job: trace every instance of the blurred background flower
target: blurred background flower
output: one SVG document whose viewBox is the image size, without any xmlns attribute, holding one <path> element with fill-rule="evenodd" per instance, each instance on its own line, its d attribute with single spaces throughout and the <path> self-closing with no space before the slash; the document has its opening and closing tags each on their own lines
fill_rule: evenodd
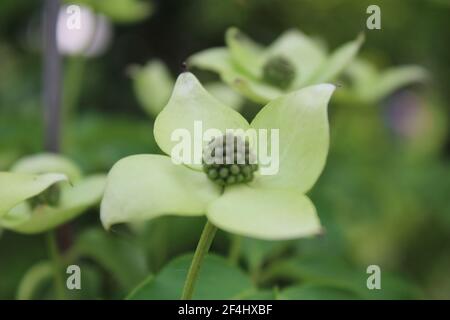
<svg viewBox="0 0 450 320">
<path fill-rule="evenodd" d="M 63 54 L 70 55 L 83 55 L 89 57 L 97 56 L 103 54 L 106 50 L 112 36 L 112 28 L 108 18 L 102 15 L 93 13 L 89 7 L 72 5 L 69 6 L 65 5 L 60 8 L 57 24 L 57 43 L 59 51 Z"/>
</svg>

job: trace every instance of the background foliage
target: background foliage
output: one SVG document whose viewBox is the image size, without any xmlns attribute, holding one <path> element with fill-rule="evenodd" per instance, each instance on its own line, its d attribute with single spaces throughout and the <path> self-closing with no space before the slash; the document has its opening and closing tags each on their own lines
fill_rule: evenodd
<svg viewBox="0 0 450 320">
<path fill-rule="evenodd" d="M 448 123 L 450 91 L 449 1 L 383 1 L 267 0 L 191 0 L 187 1 L 163 0 L 151 2 L 151 15 L 128 20 L 114 19 L 114 36 L 109 48 L 102 56 L 88 59 L 65 58 L 65 98 L 75 91 L 74 107 L 64 120 L 62 152 L 80 164 L 87 173 L 108 171 L 115 162 L 126 155 L 159 152 L 152 136 L 152 119 L 143 111 L 135 94 L 128 70 L 132 64 L 143 64 L 155 57 L 166 63 L 174 77 L 180 72 L 182 62 L 194 52 L 223 44 L 224 31 L 231 26 L 236 26 L 263 44 L 267 44 L 286 29 L 297 28 L 322 40 L 331 48 L 354 38 L 357 33 L 365 30 L 366 39 L 360 55 L 382 70 L 396 65 L 417 64 L 426 67 L 432 80 L 424 84 L 405 87 L 380 101 L 366 103 L 335 98 L 329 108 L 332 140 L 327 167 L 311 195 L 326 229 L 322 237 L 285 242 L 267 242 L 243 239 L 240 256 L 235 264 L 225 260 L 230 246 L 230 236 L 220 231 L 213 245 L 214 254 L 206 262 L 197 294 L 197 298 L 450 298 L 450 204 L 448 197 L 450 186 Z M 83 290 L 70 294 L 72 298 L 178 298 L 183 276 L 178 270 L 190 260 L 181 256 L 193 251 L 204 221 L 200 218 L 165 217 L 144 224 L 114 227 L 109 234 L 100 227 L 98 210 L 94 209 L 70 224 L 70 246 L 65 253 L 66 263 L 78 263 L 83 271 Z M 43 126 L 41 96 L 41 50 L 39 46 L 40 1 L 2 0 L 0 6 L 0 170 L 7 170 L 21 156 L 43 151 Z M 53 298 L 51 278 L 45 266 L 47 256 L 43 236 L 26 236 L 0 230 L 0 298 Z M 382 291 L 373 293 L 365 288 L 366 266 L 377 264 L 383 270 Z M 369 31 L 365 29 L 366 7 L 376 2 L 382 9 L 382 30 Z M 246 101 L 243 111 L 248 118 L 255 114 L 256 106 Z M 197 72 L 203 80 L 217 80 L 213 74 Z M 220 284 L 209 281 L 217 272 L 221 274 Z"/>
</svg>

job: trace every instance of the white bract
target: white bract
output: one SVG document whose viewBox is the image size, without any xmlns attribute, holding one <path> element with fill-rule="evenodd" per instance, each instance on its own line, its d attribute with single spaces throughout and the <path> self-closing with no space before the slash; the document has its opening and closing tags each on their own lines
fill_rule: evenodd
<svg viewBox="0 0 450 320">
<path fill-rule="evenodd" d="M 66 222 L 82 213 L 87 209 L 100 201 L 105 183 L 105 176 L 100 174 L 83 177 L 78 167 L 71 161 L 61 156 L 52 154 L 38 154 L 18 161 L 9 172 L 0 172 L 0 226 L 20 233 L 37 233 L 46 231 Z M 48 190 L 56 184 L 59 189 L 59 200 L 57 204 L 41 203 L 35 206 L 30 205 L 30 201 Z"/>
</svg>

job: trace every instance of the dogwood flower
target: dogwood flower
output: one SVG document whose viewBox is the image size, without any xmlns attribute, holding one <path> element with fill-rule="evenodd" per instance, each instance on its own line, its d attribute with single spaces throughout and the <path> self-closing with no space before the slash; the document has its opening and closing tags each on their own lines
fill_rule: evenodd
<svg viewBox="0 0 450 320">
<path fill-rule="evenodd" d="M 106 180 L 104 175 L 99 174 L 86 177 L 82 177 L 80 170 L 73 162 L 59 155 L 44 153 L 26 157 L 18 161 L 9 172 L 0 172 L 0 226 L 21 233 L 37 233 L 49 230 L 72 219 L 82 213 L 88 208 L 100 202 Z"/>
<path fill-rule="evenodd" d="M 372 64 L 368 61 L 361 59 L 357 59 L 351 63 L 345 72 L 348 76 L 350 82 L 350 86 L 344 86 L 337 96 L 340 99 L 348 99 L 345 101 L 351 101 L 362 102 L 368 104 L 375 103 L 388 96 L 403 87 L 412 84 L 426 81 L 429 77 L 427 70 L 422 67 L 414 65 L 408 65 L 389 68 L 386 70 L 379 70 Z"/>
<path fill-rule="evenodd" d="M 322 230 L 314 205 L 305 194 L 317 180 L 325 164 L 329 142 L 329 129 L 327 115 L 327 104 L 335 88 L 332 84 L 323 84 L 307 87 L 276 99 L 265 106 L 250 124 L 236 111 L 220 102 L 207 92 L 193 74 L 185 72 L 178 77 L 170 100 L 155 121 L 154 135 L 159 147 L 168 155 L 177 143 L 171 139 L 172 131 L 182 128 L 194 134 L 194 122 L 201 121 L 205 129 L 213 128 L 224 132 L 228 129 L 279 129 L 279 171 L 274 175 L 248 174 L 246 183 L 237 183 L 236 179 L 219 184 L 214 181 L 218 177 L 212 177 L 201 171 L 201 166 L 174 164 L 170 156 L 145 154 L 129 156 L 117 162 L 109 172 L 104 196 L 101 205 L 101 220 L 105 228 L 117 223 L 128 222 L 150 219 L 165 215 L 198 216 L 204 214 L 213 225 L 229 232 L 261 239 L 287 239 L 313 235 Z M 233 173 L 227 170 L 228 177 Z"/>
<path fill-rule="evenodd" d="M 283 94 L 297 90 L 304 87 L 330 81 L 337 77 L 352 60 L 357 53 L 364 39 L 362 35 L 358 36 L 356 40 L 346 43 L 328 55 L 323 47 L 315 41 L 297 30 L 290 30 L 285 32 L 272 44 L 266 48 L 253 41 L 236 28 L 231 28 L 226 32 L 225 39 L 227 47 L 211 48 L 193 55 L 188 60 L 189 65 L 218 73 L 224 82 L 252 101 L 259 103 L 267 103 Z"/>
</svg>

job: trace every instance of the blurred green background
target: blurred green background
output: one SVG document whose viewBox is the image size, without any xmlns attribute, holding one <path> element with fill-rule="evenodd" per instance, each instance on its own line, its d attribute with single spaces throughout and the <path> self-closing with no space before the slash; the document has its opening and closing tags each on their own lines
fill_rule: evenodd
<svg viewBox="0 0 450 320">
<path fill-rule="evenodd" d="M 94 6 L 95 0 L 80 1 L 105 14 L 112 24 L 112 38 L 104 53 L 94 57 L 64 56 L 64 108 L 62 153 L 74 159 L 88 172 L 106 172 L 119 159 L 130 154 L 159 152 L 152 136 L 153 118 L 144 112 L 135 94 L 129 68 L 156 58 L 166 63 L 174 77 L 181 71 L 181 64 L 193 53 L 214 46 L 223 46 L 225 29 L 235 25 L 262 44 L 269 44 L 286 29 L 296 28 L 323 41 L 331 49 L 365 31 L 366 40 L 359 55 L 381 70 L 400 65 L 413 64 L 425 67 L 432 76 L 429 82 L 406 86 L 374 103 L 334 98 L 329 108 L 332 140 L 327 166 L 311 195 L 326 231 L 320 238 L 272 243 L 244 239 L 238 266 L 261 290 L 262 298 L 318 298 L 341 297 L 344 289 L 365 286 L 367 265 L 379 265 L 383 273 L 381 293 L 371 295 L 365 290 L 358 298 L 450 298 L 450 172 L 449 167 L 450 145 L 448 130 L 450 91 L 450 0 L 430 0 L 369 1 L 361 0 L 184 0 L 149 1 L 148 14 L 122 11 L 106 10 Z M 122 298 L 150 273 L 157 272 L 177 255 L 193 251 L 203 223 L 202 219 L 163 218 L 138 226 L 117 228 L 108 234 L 100 228 L 98 210 L 92 210 L 71 223 L 72 247 L 66 255 L 82 264 L 88 285 L 73 298 Z M 41 1 L 17 0 L 1 0 L 0 5 L 0 170 L 7 170 L 19 157 L 43 151 L 42 62 L 40 40 Z M 17 298 L 20 281 L 31 268 L 48 257 L 42 236 L 25 236 L 2 230 L 0 234 L 0 299 Z M 366 30 L 366 9 L 372 3 L 381 7 L 382 30 Z M 226 255 L 230 241 L 228 235 L 220 233 L 213 246 L 213 252 Z M 41 282 L 31 297 L 38 298 L 52 297 L 49 281 Z M 246 101 L 243 112 L 250 117 L 256 106 Z M 215 80 L 214 75 L 195 71 L 202 79 Z M 344 76 L 338 83 L 345 88 L 347 82 Z"/>
</svg>

